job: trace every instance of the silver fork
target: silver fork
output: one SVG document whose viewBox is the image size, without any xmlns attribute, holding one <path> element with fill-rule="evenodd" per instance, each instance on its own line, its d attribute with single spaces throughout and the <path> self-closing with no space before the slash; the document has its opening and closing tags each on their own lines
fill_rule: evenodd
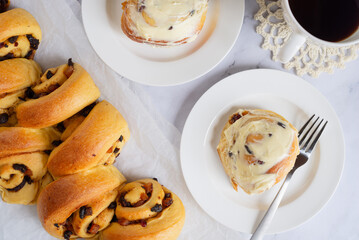
<svg viewBox="0 0 359 240">
<path fill-rule="evenodd" d="M 308 139 L 309 133 L 319 120 L 319 117 L 317 117 L 313 124 L 309 128 L 305 133 L 303 133 L 313 119 L 315 115 L 313 115 L 303 126 L 298 133 L 300 150 L 300 154 L 297 156 L 295 164 L 292 170 L 288 174 L 283 184 L 277 194 L 257 228 L 253 234 L 250 240 L 261 240 L 263 237 L 271 222 L 280 203 L 289 183 L 295 171 L 307 162 L 323 131 L 326 126 L 328 122 L 327 120 L 316 135 L 316 133 L 320 126 L 322 125 L 323 119 L 322 119 L 312 132 Z"/>
</svg>

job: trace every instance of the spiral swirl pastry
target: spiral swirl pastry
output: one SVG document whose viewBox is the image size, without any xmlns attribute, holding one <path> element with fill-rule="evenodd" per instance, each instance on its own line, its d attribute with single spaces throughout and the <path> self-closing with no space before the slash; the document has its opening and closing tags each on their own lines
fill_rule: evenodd
<svg viewBox="0 0 359 240">
<path fill-rule="evenodd" d="M 178 237 L 183 226 L 185 218 L 185 212 L 184 207 L 180 199 L 173 193 L 153 179 L 144 179 L 129 183 L 120 189 L 118 197 L 115 218 L 109 227 L 100 233 L 100 239 L 105 240 L 113 240 L 117 239 L 126 240 L 139 239 L 143 240 L 150 239 L 163 239 L 170 240 Z"/>
<path fill-rule="evenodd" d="M 40 83 L 26 91 L 26 101 L 18 105 L 16 109 L 16 116 L 18 121 L 18 125 L 23 127 L 42 128 L 57 124 L 72 116 L 82 109 L 96 100 L 100 95 L 99 90 L 88 73 L 79 64 L 73 63 L 71 59 L 69 59 L 68 63 L 55 68 L 49 69 L 44 73 L 40 80 Z"/>
<path fill-rule="evenodd" d="M 113 218 L 116 204 L 114 203 L 118 192 L 118 187 L 126 181 L 123 175 L 113 166 L 98 166 L 89 170 L 61 178 L 49 184 L 39 195 L 37 208 L 40 221 L 47 232 L 53 236 L 62 239 L 67 239 L 80 237 L 85 238 L 93 237 L 100 231 L 108 226 Z"/>
<path fill-rule="evenodd" d="M 17 8 L 4 12 L 0 14 L 0 60 L 2 60 L 20 57 L 22 58 L 33 59 L 42 37 L 40 26 L 34 17 L 30 13 L 23 9 L 19 8 Z"/>
<path fill-rule="evenodd" d="M 98 165 L 109 165 L 113 163 L 116 157 L 120 154 L 120 151 L 131 135 L 127 123 L 120 113 L 108 101 L 103 101 L 86 108 L 79 114 L 64 122 L 64 131 L 61 138 L 64 142 L 54 149 L 50 156 L 48 164 L 48 168 L 51 174 L 56 178 L 86 170 Z"/>
<path fill-rule="evenodd" d="M 294 165 L 296 157 L 299 153 L 297 130 L 283 117 L 273 112 L 266 110 L 245 110 L 241 109 L 231 115 L 222 132 L 220 141 L 217 150 L 226 174 L 230 177 L 232 185 L 236 191 L 239 185 L 245 192 L 250 194 L 255 193 L 260 193 L 270 188 L 285 177 Z"/>
<path fill-rule="evenodd" d="M 197 36 L 201 30 L 205 22 L 208 5 L 208 0 L 184 0 L 180 1 L 166 0 L 128 0 L 123 3 L 123 12 L 121 20 L 121 26 L 124 33 L 131 39 L 137 42 L 150 44 L 160 46 L 175 46 L 193 41 Z"/>
<path fill-rule="evenodd" d="M 17 58 L 13 59 L 5 60 L 0 62 L 0 126 L 13 126 L 17 123 L 15 111 L 17 105 L 25 100 L 26 91 L 29 87 L 34 86 L 39 83 L 40 78 L 42 73 L 39 65 L 35 61 L 22 58 Z"/>
<path fill-rule="evenodd" d="M 16 127 L 0 127 L 0 191 L 3 201 L 10 203 L 23 204 L 31 204 L 36 202 L 37 196 L 40 190 L 52 180 L 51 175 L 46 175 L 47 171 L 46 165 L 48 158 L 48 152 L 54 147 L 51 143 L 60 137 L 60 133 L 51 128 L 45 129 L 32 129 Z"/>
</svg>

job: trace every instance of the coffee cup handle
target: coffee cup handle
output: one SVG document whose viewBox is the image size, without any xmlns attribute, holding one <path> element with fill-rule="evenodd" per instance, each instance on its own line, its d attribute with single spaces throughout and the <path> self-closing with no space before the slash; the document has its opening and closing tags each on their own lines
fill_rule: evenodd
<svg viewBox="0 0 359 240">
<path fill-rule="evenodd" d="M 285 63 L 289 62 L 292 57 L 297 53 L 301 46 L 305 43 L 306 39 L 306 37 L 301 34 L 294 32 L 292 32 L 289 38 L 283 45 L 279 50 L 278 54 L 277 56 L 280 62 Z"/>
</svg>

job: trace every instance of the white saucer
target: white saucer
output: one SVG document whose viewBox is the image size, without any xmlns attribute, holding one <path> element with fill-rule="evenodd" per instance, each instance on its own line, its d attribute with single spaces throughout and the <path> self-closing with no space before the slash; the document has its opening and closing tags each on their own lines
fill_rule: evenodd
<svg viewBox="0 0 359 240">
<path fill-rule="evenodd" d="M 265 193 L 258 195 L 248 195 L 240 189 L 237 193 L 232 187 L 229 179 L 224 171 L 216 150 L 220 138 L 220 134 L 229 116 L 240 108 L 257 108 L 271 110 L 283 116 L 299 129 L 313 113 L 328 120 L 328 124 L 308 163 L 296 171 L 286 193 L 269 229 L 268 233 L 277 233 L 291 229 L 303 223 L 312 217 L 324 206 L 334 193 L 340 180 L 344 163 L 344 139 L 340 124 L 335 112 L 322 94 L 307 82 L 297 76 L 279 71 L 261 69 L 241 72 L 230 76 L 210 88 L 198 101 L 193 108 L 186 122 L 183 132 L 180 151 L 182 168 L 185 180 L 190 191 L 201 207 L 211 216 L 219 222 L 235 230 L 248 233 L 252 233 L 258 224 L 270 203 L 279 189 L 281 182 Z"/>
<path fill-rule="evenodd" d="M 149 45 L 135 42 L 126 37 L 121 29 L 122 0 L 109 0 L 105 1 L 93 0 L 82 1 L 82 16 L 85 30 L 91 44 L 101 59 L 116 72 L 125 77 L 131 80 L 148 85 L 161 86 L 178 85 L 195 79 L 205 74 L 215 67 L 226 56 L 233 46 L 239 34 L 243 22 L 244 12 L 244 0 L 210 0 L 205 24 L 199 36 L 194 42 L 176 47 L 168 48 L 155 48 Z"/>
</svg>

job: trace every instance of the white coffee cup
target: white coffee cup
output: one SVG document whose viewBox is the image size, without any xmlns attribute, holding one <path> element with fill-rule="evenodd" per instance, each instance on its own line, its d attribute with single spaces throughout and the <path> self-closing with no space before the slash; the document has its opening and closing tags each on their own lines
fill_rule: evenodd
<svg viewBox="0 0 359 240">
<path fill-rule="evenodd" d="M 278 53 L 278 58 L 280 62 L 285 63 L 289 62 L 292 57 L 297 53 L 300 48 L 305 42 L 308 38 L 309 39 L 316 44 L 320 46 L 339 47 L 351 45 L 359 43 L 359 28 L 349 37 L 341 41 L 337 42 L 331 42 L 320 39 L 312 35 L 301 26 L 295 18 L 290 8 L 289 4 L 289 0 L 281 0 L 281 2 L 284 18 L 290 27 L 293 31 L 288 39 L 281 48 Z M 337 2 L 340 4 L 340 1 Z"/>
</svg>

